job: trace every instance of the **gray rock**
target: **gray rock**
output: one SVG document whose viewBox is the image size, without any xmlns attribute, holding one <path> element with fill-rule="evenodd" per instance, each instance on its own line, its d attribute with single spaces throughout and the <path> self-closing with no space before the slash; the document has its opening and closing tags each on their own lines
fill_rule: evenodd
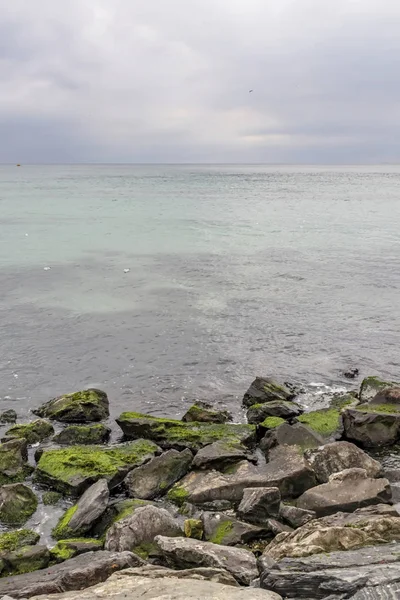
<svg viewBox="0 0 400 600">
<path fill-rule="evenodd" d="M 86 445 L 107 443 L 111 433 L 111 429 L 105 425 L 97 423 L 92 425 L 69 425 L 53 438 L 53 440 L 56 444 L 63 445 Z"/>
<path fill-rule="evenodd" d="M 270 487 L 266 488 L 244 488 L 243 497 L 238 509 L 238 516 L 243 519 L 251 523 L 261 524 L 270 517 L 276 517 L 279 515 L 281 496 L 279 489 L 275 487 Z"/>
<path fill-rule="evenodd" d="M 49 564 L 50 560 L 50 553 L 47 547 L 42 545 L 36 545 L 34 546 L 29 546 L 23 547 L 13 552 L 8 553 L 5 559 L 6 567 L 3 573 L 9 573 L 10 575 L 27 573 L 46 568 Z"/>
<path fill-rule="evenodd" d="M 27 450 L 27 443 L 25 439 L 15 439 L 0 445 L 0 484 L 7 484 L 22 481 L 34 470 L 27 464 L 28 455 Z"/>
<path fill-rule="evenodd" d="M 138 551 L 146 545 L 152 544 L 155 537 L 159 535 L 168 536 L 178 536 L 182 535 L 182 528 L 167 510 L 151 506 L 146 506 L 141 508 L 136 509 L 132 515 L 113 524 L 107 532 L 105 544 L 105 549 L 107 550 L 120 552 L 126 550 Z"/>
<path fill-rule="evenodd" d="M 273 531 L 266 520 L 263 527 L 257 527 L 242 522 L 223 513 L 204 512 L 201 517 L 204 532 L 204 536 L 206 540 L 216 544 L 220 544 L 228 546 L 232 546 L 240 544 L 247 544 L 257 539 L 272 538 Z"/>
<path fill-rule="evenodd" d="M 8 441 L 14 439 L 25 439 L 29 445 L 33 445 L 42 441 L 54 434 L 54 429 L 52 425 L 43 419 L 38 419 L 32 422 L 24 424 L 18 424 L 14 425 L 6 432 L 5 437 L 2 441 Z"/>
<path fill-rule="evenodd" d="M 14 410 L 10 409 L 11 410 L 7 410 L 0 413 L 0 423 L 2 424 L 15 423 L 17 420 L 17 414 Z"/>
<path fill-rule="evenodd" d="M 228 411 L 214 410 L 212 405 L 203 401 L 199 401 L 197 400 L 189 409 L 182 418 L 182 421 L 187 422 L 221 423 L 222 424 L 232 420 L 232 415 Z"/>
<path fill-rule="evenodd" d="M 256 560 L 253 554 L 247 550 L 229 547 L 187 538 L 175 538 L 160 536 L 156 536 L 155 541 L 164 558 L 170 566 L 180 569 L 192 568 L 200 565 L 205 567 L 222 568 L 232 574 L 238 582 L 245 585 L 249 585 L 258 575 Z"/>
<path fill-rule="evenodd" d="M 0 487 L 0 522 L 11 525 L 23 525 L 33 514 L 36 511 L 38 503 L 37 497 L 31 489 L 22 483 L 18 483 L 14 484 L 11 484 Z"/>
<path fill-rule="evenodd" d="M 40 417 L 48 418 L 52 420 L 71 423 L 78 422 L 84 423 L 87 422 L 96 422 L 105 419 L 109 416 L 109 402 L 106 393 L 100 390 L 94 389 L 89 389 L 78 392 L 61 396 L 51 400 L 32 412 Z"/>
<path fill-rule="evenodd" d="M 313 511 L 303 509 L 290 505 L 286 505 L 281 502 L 280 508 L 280 512 L 279 514 L 280 518 L 287 522 L 291 527 L 296 528 L 300 527 L 304 525 L 312 520 L 316 518 L 316 513 Z"/>
<path fill-rule="evenodd" d="M 250 407 L 247 412 L 247 420 L 249 423 L 258 424 L 263 422 L 267 417 L 279 417 L 285 419 L 291 419 L 302 414 L 304 411 L 300 405 L 290 401 L 275 401 L 271 402 L 268 402 L 264 404 L 257 404 Z"/>
<path fill-rule="evenodd" d="M 297 501 L 297 507 L 305 509 L 315 511 L 318 517 L 332 514 L 339 511 L 350 512 L 365 506 L 387 502 L 391 501 L 391 494 L 389 481 L 385 479 L 373 479 L 368 477 L 366 470 L 353 468 L 331 475 L 328 483 L 323 484 L 306 491 Z"/>
<path fill-rule="evenodd" d="M 396 504 L 400 503 L 400 483 L 391 483 L 390 486 L 391 490 L 392 502 Z"/>
<path fill-rule="evenodd" d="M 152 499 L 166 493 L 172 485 L 178 481 L 189 471 L 193 458 L 191 451 L 187 449 L 181 452 L 174 450 L 170 450 L 158 457 L 153 458 L 151 461 L 131 471 L 126 478 L 124 483 L 130 497 L 142 499 Z"/>
<path fill-rule="evenodd" d="M 330 443 L 318 448 L 306 452 L 305 455 L 316 474 L 317 480 L 321 483 L 327 483 L 331 475 L 351 468 L 359 468 L 364 469 L 367 473 L 368 477 L 375 478 L 379 476 L 382 471 L 382 467 L 380 463 L 372 458 L 355 445 L 345 441 Z"/>
<path fill-rule="evenodd" d="M 383 405 L 381 404 L 390 405 L 400 405 L 400 386 L 396 387 L 389 387 L 381 390 L 370 400 L 369 404 L 373 406 L 374 405 Z"/>
<path fill-rule="evenodd" d="M 203 470 L 212 470 L 210 469 L 224 470 L 229 466 L 247 458 L 248 458 L 248 452 L 245 447 L 239 444 L 234 445 L 221 441 L 206 446 L 198 451 L 193 461 L 193 468 Z"/>
<path fill-rule="evenodd" d="M 391 583 L 378 586 L 369 586 L 363 589 L 358 591 L 355 595 L 352 596 L 352 600 L 398 600 L 400 597 L 400 581 Z"/>
<path fill-rule="evenodd" d="M 257 377 L 253 382 L 245 394 L 243 400 L 243 404 L 245 407 L 249 407 L 255 404 L 259 404 L 279 400 L 291 400 L 294 398 L 295 394 L 284 385 L 282 385 L 269 378 L 265 378 Z"/>
<path fill-rule="evenodd" d="M 89 531 L 98 518 L 103 514 L 107 507 L 109 498 L 109 491 L 107 481 L 102 479 L 93 484 L 82 496 L 77 503 L 78 508 L 71 518 L 68 525 L 69 529 L 73 532 L 82 534 Z"/>
<path fill-rule="evenodd" d="M 127 580 L 128 577 L 147 577 L 153 579 L 167 578 L 184 579 L 194 579 L 202 581 L 210 581 L 234 587 L 239 587 L 239 585 L 233 576 L 223 569 L 200 567 L 191 569 L 179 570 L 179 571 L 156 565 L 147 564 L 141 567 L 127 569 L 115 575 L 112 577 Z"/>
<path fill-rule="evenodd" d="M 0 595 L 9 595 L 14 598 L 29 598 L 36 595 L 49 594 L 54 594 L 71 590 L 80 590 L 106 580 L 111 574 L 121 569 L 140 566 L 144 563 L 140 558 L 129 552 L 116 553 L 101 551 L 99 552 L 90 552 L 76 557 L 59 564 L 38 571 L 0 579 Z"/>
<path fill-rule="evenodd" d="M 268 455 L 270 450 L 276 446 L 282 445 L 297 446 L 303 449 L 311 448 L 320 446 L 324 444 L 324 439 L 318 434 L 302 423 L 297 423 L 293 425 L 289 425 L 287 422 L 277 427 L 268 431 L 260 443 L 260 447 L 265 454 Z"/>
<path fill-rule="evenodd" d="M 393 445 L 400 437 L 400 412 L 395 412 L 391 413 L 374 411 L 372 405 L 370 410 L 364 407 L 360 408 L 347 409 L 343 411 L 343 420 L 345 436 L 349 441 L 354 441 L 366 448 L 380 447 L 384 446 Z"/>
<path fill-rule="evenodd" d="M 385 389 L 392 387 L 397 387 L 400 385 L 394 382 L 389 382 L 381 380 L 377 377 L 366 377 L 362 382 L 360 390 L 360 399 L 362 403 L 368 402 L 374 398 L 379 392 Z"/>
</svg>

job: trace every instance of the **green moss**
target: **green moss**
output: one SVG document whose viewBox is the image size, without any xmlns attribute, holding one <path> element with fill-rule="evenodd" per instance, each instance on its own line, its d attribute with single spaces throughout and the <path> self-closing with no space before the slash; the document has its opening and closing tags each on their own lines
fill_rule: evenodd
<svg viewBox="0 0 400 600">
<path fill-rule="evenodd" d="M 94 549 L 93 546 L 97 546 L 100 550 L 103 546 L 103 542 L 99 540 L 94 539 L 82 538 L 70 538 L 72 539 L 58 541 L 56 545 L 50 550 L 51 558 L 57 563 L 59 563 L 74 557 L 79 553 L 75 545 L 78 544 L 90 545 L 91 550 Z"/>
<path fill-rule="evenodd" d="M 343 395 L 339 395 L 333 398 L 330 403 L 330 407 L 339 410 L 344 408 L 353 404 L 356 404 L 358 400 L 357 399 L 354 395 L 350 394 L 345 394 Z"/>
<path fill-rule="evenodd" d="M 268 429 L 272 429 L 278 427 L 284 423 L 285 423 L 285 419 L 278 417 L 267 417 L 260 425 L 260 426 Z"/>
<path fill-rule="evenodd" d="M 56 527 L 52 529 L 52 534 L 55 539 L 60 540 L 76 535 L 76 531 L 72 532 L 69 527 L 69 523 L 72 517 L 78 509 L 78 505 L 76 504 L 68 509 L 60 519 Z"/>
<path fill-rule="evenodd" d="M 111 430 L 103 424 L 96 424 L 92 425 L 72 425 L 67 427 L 54 438 L 54 441 L 59 444 L 70 444 L 87 445 L 104 443 L 109 437 Z"/>
<path fill-rule="evenodd" d="M 364 405 L 360 405 L 356 407 L 355 406 L 356 410 L 363 412 L 376 413 L 380 413 L 395 414 L 400 412 L 400 405 L 382 404 L 379 405 L 367 404 Z"/>
<path fill-rule="evenodd" d="M 170 501 L 180 506 L 186 502 L 188 502 L 187 501 L 189 497 L 189 493 L 182 487 L 178 485 L 176 485 L 170 489 L 166 497 Z"/>
<path fill-rule="evenodd" d="M 187 519 L 184 523 L 184 532 L 186 537 L 195 539 L 202 540 L 203 536 L 203 524 L 201 520 L 195 519 Z"/>
<path fill-rule="evenodd" d="M 8 554 L 6 559 L 7 565 L 10 569 L 9 575 L 15 575 L 33 572 L 47 567 L 50 561 L 50 554 L 47 548 L 40 548 L 33 546 L 25 546 L 12 553 Z"/>
<path fill-rule="evenodd" d="M 112 523 L 120 521 L 130 516 L 134 513 L 136 509 L 145 506 L 147 506 L 152 503 L 148 501 L 136 499 L 126 500 L 118 504 L 120 509 L 116 516 L 113 518 Z"/>
<path fill-rule="evenodd" d="M 223 544 L 224 541 L 226 537 L 231 532 L 233 528 L 233 523 L 228 520 L 221 523 L 216 530 L 213 536 L 211 537 L 210 542 L 217 544 Z"/>
<path fill-rule="evenodd" d="M 153 543 L 141 543 L 143 544 L 133 547 L 131 551 L 142 559 L 147 560 L 151 554 L 158 553 L 159 553 L 157 546 Z"/>
<path fill-rule="evenodd" d="M 23 529 L 19 529 L 11 532 L 0 534 L 0 555 L 8 552 L 12 552 L 22 547 L 29 545 L 34 545 L 39 541 L 40 537 L 37 533 L 31 530 Z"/>
<path fill-rule="evenodd" d="M 27 424 L 17 424 L 10 428 L 6 433 L 7 438 L 11 438 L 26 439 L 27 443 L 31 445 L 40 442 L 49 437 L 54 433 L 54 429 L 52 425 L 43 420 L 39 419 Z"/>
<path fill-rule="evenodd" d="M 340 412 L 338 409 L 330 408 L 306 413 L 298 417 L 298 421 L 307 425 L 316 432 L 323 436 L 329 436 L 336 432 L 340 428 L 341 420 Z"/>
<path fill-rule="evenodd" d="M 12 490 L 9 490 L 0 507 L 0 522 L 11 525 L 22 525 L 35 513 L 38 503 L 38 499 L 32 490 L 28 487 L 22 484 L 17 484 Z"/>
<path fill-rule="evenodd" d="M 62 497 L 62 494 L 61 494 L 57 492 L 45 492 L 42 497 L 42 501 L 44 505 L 56 505 Z"/>
</svg>

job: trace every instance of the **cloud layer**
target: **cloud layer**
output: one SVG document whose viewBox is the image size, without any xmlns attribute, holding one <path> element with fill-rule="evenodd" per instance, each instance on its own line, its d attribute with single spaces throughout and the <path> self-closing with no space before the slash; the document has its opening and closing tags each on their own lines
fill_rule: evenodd
<svg viewBox="0 0 400 600">
<path fill-rule="evenodd" d="M 0 162 L 345 162 L 387 162 L 400 160 L 400 3 L 396 0 L 237 0 L 69 0 L 68 4 L 51 1 L 0 0 Z"/>
</svg>

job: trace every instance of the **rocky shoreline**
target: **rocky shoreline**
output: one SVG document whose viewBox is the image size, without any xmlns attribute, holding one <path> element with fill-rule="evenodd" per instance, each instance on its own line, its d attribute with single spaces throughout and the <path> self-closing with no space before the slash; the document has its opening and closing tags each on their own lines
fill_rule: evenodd
<svg viewBox="0 0 400 600">
<path fill-rule="evenodd" d="M 122 413 L 116 421 L 124 436 L 124 443 L 108 445 L 111 429 L 102 422 L 109 418 L 109 400 L 103 391 L 92 389 L 59 397 L 33 411 L 38 418 L 30 423 L 16 423 L 17 415 L 10 410 L 0 416 L 0 422 L 12 424 L 1 440 L 0 451 L 0 550 L 0 597 L 25 598 L 60 593 L 66 598 L 86 597 L 119 596 L 128 591 L 132 598 L 237 598 L 327 600 L 400 598 L 400 516 L 396 504 L 400 499 L 400 469 L 387 469 L 373 457 L 383 448 L 392 448 L 400 441 L 400 384 L 368 376 L 358 390 L 335 395 L 325 409 L 306 412 L 298 401 L 299 389 L 267 378 L 257 378 L 244 395 L 243 404 L 247 411 L 247 424 L 233 424 L 229 413 L 197 400 L 180 421 L 132 412 Z M 39 533 L 25 526 L 42 504 L 59 509 L 69 504 L 52 530 L 53 544 L 41 544 Z M 53 424 L 65 426 L 56 434 Z"/>
</svg>

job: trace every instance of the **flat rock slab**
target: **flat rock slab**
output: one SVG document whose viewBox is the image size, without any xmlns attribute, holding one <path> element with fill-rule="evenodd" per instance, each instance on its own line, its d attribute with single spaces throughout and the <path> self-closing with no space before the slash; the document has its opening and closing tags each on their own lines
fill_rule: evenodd
<svg viewBox="0 0 400 600">
<path fill-rule="evenodd" d="M 141 566 L 143 562 L 139 557 L 129 552 L 116 553 L 103 551 L 89 552 L 43 570 L 33 572 L 0 579 L 0 596 L 8 595 L 14 598 L 29 598 L 36 595 L 47 594 L 54 594 L 71 590 L 79 590 L 106 580 L 111 574 L 119 570 L 131 567 Z"/>
<path fill-rule="evenodd" d="M 126 569 L 113 575 L 113 578 L 125 579 L 128 577 L 147 577 L 152 579 L 167 578 L 190 579 L 194 579 L 206 581 L 211 581 L 218 583 L 235 587 L 239 587 L 239 585 L 233 576 L 223 569 L 202 567 L 181 570 L 177 571 L 169 568 L 157 565 L 147 564 L 141 567 Z"/>
<path fill-rule="evenodd" d="M 345 441 L 330 443 L 318 448 L 306 452 L 306 457 L 316 474 L 317 478 L 320 483 L 327 483 L 331 475 L 350 468 L 361 468 L 366 470 L 368 477 L 375 478 L 379 476 L 382 471 L 382 467 L 380 463 L 372 458 L 362 450 L 353 444 Z"/>
<path fill-rule="evenodd" d="M 88 600 L 125 600 L 129 598 L 133 600 L 242 600 L 282 600 L 280 596 L 274 593 L 258 589 L 239 589 L 209 581 L 192 580 L 192 579 L 165 578 L 153 580 L 147 577 L 134 577 L 130 576 L 119 578 L 113 576 L 106 582 L 89 589 L 52 596 L 42 596 L 34 598 L 34 600 Z"/>
<path fill-rule="evenodd" d="M 213 469 L 222 470 L 231 465 L 239 462 L 248 458 L 249 451 L 243 446 L 239 444 L 235 445 L 220 441 L 206 446 L 198 451 L 193 461 L 193 468 L 201 470 L 211 470 Z"/>
</svg>

